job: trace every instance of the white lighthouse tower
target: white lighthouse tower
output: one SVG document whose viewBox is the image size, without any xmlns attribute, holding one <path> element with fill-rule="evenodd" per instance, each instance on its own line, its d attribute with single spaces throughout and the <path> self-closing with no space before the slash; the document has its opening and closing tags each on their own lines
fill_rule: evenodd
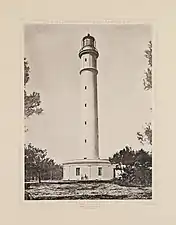
<svg viewBox="0 0 176 225">
<path fill-rule="evenodd" d="M 82 44 L 81 48 L 79 52 L 79 56 L 81 63 L 80 73 L 81 93 L 81 109 L 82 115 L 81 119 L 82 127 L 81 146 L 83 153 L 83 158 L 71 160 L 67 162 L 63 163 L 63 180 L 109 180 L 113 178 L 113 169 L 108 159 L 101 159 L 99 156 L 99 144 L 98 119 L 98 106 L 97 83 L 97 77 L 98 73 L 97 64 L 97 60 L 99 56 L 96 46 L 95 38 L 89 34 L 82 38 Z"/>
<path fill-rule="evenodd" d="M 82 121 L 82 132 L 83 136 L 82 139 L 82 143 L 84 151 L 84 154 L 85 158 L 92 159 L 98 159 L 99 157 L 98 133 L 98 112 L 97 85 L 97 76 L 98 72 L 97 67 L 97 59 L 99 55 L 99 54 L 95 47 L 95 41 L 94 37 L 90 36 L 90 34 L 89 34 L 83 38 L 82 43 L 82 47 L 79 52 L 79 56 L 81 60 L 80 81 L 81 79 L 81 99 Z"/>
</svg>

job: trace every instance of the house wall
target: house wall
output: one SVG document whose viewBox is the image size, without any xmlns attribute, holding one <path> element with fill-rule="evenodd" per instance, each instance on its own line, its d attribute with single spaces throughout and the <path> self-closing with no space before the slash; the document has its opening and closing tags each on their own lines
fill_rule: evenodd
<svg viewBox="0 0 176 225">
<path fill-rule="evenodd" d="M 111 165 L 109 164 L 65 164 L 63 168 L 64 172 L 63 170 L 64 177 L 63 175 L 63 180 L 81 180 L 81 177 L 84 177 L 84 179 L 86 174 L 88 180 L 109 180 L 113 178 L 113 169 Z M 98 168 L 101 167 L 102 169 L 102 174 L 100 177 L 98 174 Z M 77 176 L 76 173 L 76 168 L 80 168 L 80 175 Z"/>
</svg>

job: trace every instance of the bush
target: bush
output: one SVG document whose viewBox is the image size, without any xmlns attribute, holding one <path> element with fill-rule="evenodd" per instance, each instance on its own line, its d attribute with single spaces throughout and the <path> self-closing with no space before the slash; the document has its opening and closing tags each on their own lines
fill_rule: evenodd
<svg viewBox="0 0 176 225">
<path fill-rule="evenodd" d="M 140 187 L 138 186 L 148 187 L 152 186 L 152 169 L 146 168 L 145 167 L 133 168 L 128 167 L 124 169 L 124 172 L 121 177 L 117 178 L 114 179 L 114 182 L 122 186 L 133 186 Z"/>
</svg>

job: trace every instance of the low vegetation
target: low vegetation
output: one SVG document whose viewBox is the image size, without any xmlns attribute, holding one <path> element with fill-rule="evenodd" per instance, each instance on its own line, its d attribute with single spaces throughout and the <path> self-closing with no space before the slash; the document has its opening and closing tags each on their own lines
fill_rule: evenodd
<svg viewBox="0 0 176 225">
<path fill-rule="evenodd" d="M 60 200 L 89 199 L 151 199 L 152 197 L 152 191 L 150 187 L 146 188 L 132 187 L 124 187 L 117 185 L 119 184 L 114 184 L 110 182 L 109 183 L 93 182 L 89 183 L 85 182 L 80 183 L 78 181 L 77 183 L 67 184 L 63 183 L 57 184 L 46 184 L 48 183 L 40 184 L 31 184 L 30 188 L 26 189 L 25 199 L 30 200 Z"/>
<path fill-rule="evenodd" d="M 152 185 L 152 154 L 145 151 L 141 149 L 141 150 L 134 151 L 133 149 L 127 146 L 124 149 L 119 151 L 114 154 L 112 158 L 110 157 L 109 159 L 111 163 L 116 165 L 116 171 L 118 171 L 118 175 L 114 180 L 114 182 L 118 183 L 119 185 L 126 186 L 143 186 L 147 187 Z"/>
</svg>

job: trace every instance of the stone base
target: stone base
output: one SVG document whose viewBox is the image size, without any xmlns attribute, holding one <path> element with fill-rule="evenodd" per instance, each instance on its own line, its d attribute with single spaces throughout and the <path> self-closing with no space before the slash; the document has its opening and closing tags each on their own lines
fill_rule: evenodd
<svg viewBox="0 0 176 225">
<path fill-rule="evenodd" d="M 63 163 L 63 180 L 111 180 L 113 177 L 113 168 L 108 159 L 81 159 L 79 160 L 74 160 Z"/>
</svg>

